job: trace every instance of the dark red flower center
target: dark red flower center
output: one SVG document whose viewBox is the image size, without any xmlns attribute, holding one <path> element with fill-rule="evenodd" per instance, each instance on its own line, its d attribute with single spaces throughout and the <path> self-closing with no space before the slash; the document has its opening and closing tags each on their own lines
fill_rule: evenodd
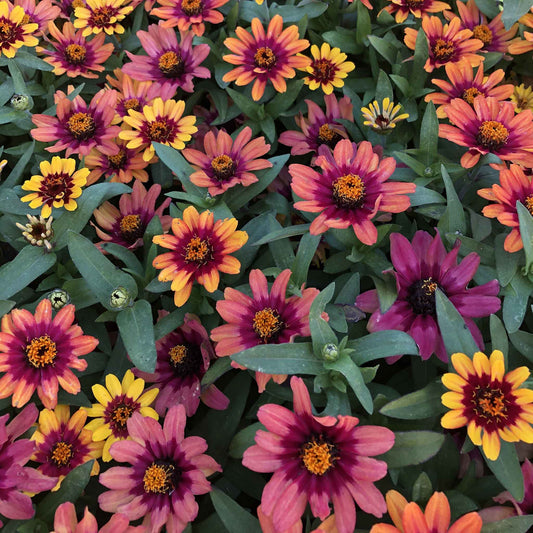
<svg viewBox="0 0 533 533">
<path fill-rule="evenodd" d="M 261 339 L 263 343 L 275 342 L 283 330 L 285 325 L 277 311 L 269 307 L 267 307 L 255 313 L 252 323 L 254 331 Z"/>
<path fill-rule="evenodd" d="M 118 438 L 124 438 L 128 437 L 127 424 L 128 419 L 141 407 L 139 403 L 123 393 L 121 395 L 114 397 L 106 406 L 104 414 L 104 421 L 108 423 L 113 435 Z"/>
<path fill-rule="evenodd" d="M 509 133 L 506 127 L 498 121 L 491 120 L 489 121 L 483 121 L 481 125 L 479 126 L 476 138 L 477 143 L 489 151 L 495 151 L 501 149 L 506 143 L 509 137 Z"/>
<path fill-rule="evenodd" d="M 332 185 L 333 189 L 333 200 L 339 208 L 350 209 L 354 209 L 359 207 L 363 204 L 365 197 L 365 184 L 359 175 L 353 174 L 349 174 L 340 177 L 335 180 Z"/>
<path fill-rule="evenodd" d="M 174 129 L 173 125 L 168 121 L 166 117 L 159 117 L 158 120 L 148 123 L 147 134 L 150 140 L 155 142 L 166 143 L 170 142 L 174 137 Z"/>
<path fill-rule="evenodd" d="M 173 78 L 178 77 L 183 74 L 184 70 L 184 61 L 180 55 L 173 51 L 168 51 L 161 55 L 158 61 L 158 67 L 164 77 L 169 78 Z"/>
<path fill-rule="evenodd" d="M 318 144 L 324 144 L 332 148 L 334 147 L 341 138 L 341 135 L 326 123 L 320 126 L 317 139 Z"/>
<path fill-rule="evenodd" d="M 146 468 L 143 478 L 143 485 L 145 493 L 160 494 L 171 494 L 175 489 L 181 476 L 181 471 L 173 463 L 165 461 L 156 461 Z"/>
<path fill-rule="evenodd" d="M 441 39 L 437 39 L 432 47 L 432 51 L 434 56 L 438 61 L 443 62 L 449 61 L 454 55 L 456 50 L 455 43 L 452 41 Z"/>
<path fill-rule="evenodd" d="M 532 216 L 533 216 L 533 194 L 531 194 L 524 199 L 524 204 Z"/>
<path fill-rule="evenodd" d="M 67 127 L 70 133 L 79 141 L 86 140 L 93 136 L 96 128 L 96 125 L 93 117 L 86 113 L 79 112 L 70 116 L 67 122 Z"/>
<path fill-rule="evenodd" d="M 479 39 L 483 42 L 484 46 L 491 45 L 493 38 L 493 34 L 491 30 L 486 24 L 481 24 L 474 27 L 473 32 L 473 38 Z"/>
<path fill-rule="evenodd" d="M 55 342 L 47 334 L 39 337 L 31 339 L 30 343 L 26 347 L 25 351 L 29 364 L 36 368 L 41 368 L 49 365 L 53 365 L 57 354 L 57 347 Z"/>
<path fill-rule="evenodd" d="M 201 13 L 203 9 L 203 4 L 202 0 L 182 0 L 181 5 L 181 9 L 186 15 L 191 16 L 197 15 Z"/>
<path fill-rule="evenodd" d="M 233 176 L 236 166 L 232 158 L 225 154 L 215 157 L 211 162 L 211 167 L 215 176 L 219 182 L 226 181 Z"/>
<path fill-rule="evenodd" d="M 90 20 L 91 20 L 93 26 L 101 28 L 111 25 L 111 18 L 117 14 L 117 10 L 115 8 L 111 8 L 106 6 L 95 9 L 93 12 Z"/>
<path fill-rule="evenodd" d="M 139 238 L 143 236 L 144 230 L 141 219 L 140 215 L 136 214 L 130 214 L 123 217 L 120 222 L 120 231 L 121 235 L 126 242 L 132 244 Z"/>
<path fill-rule="evenodd" d="M 501 418 L 506 419 L 508 409 L 507 405 L 508 401 L 504 392 L 499 388 L 491 384 L 490 386 L 484 387 L 478 385 L 472 392 L 471 402 L 475 413 L 478 417 L 499 423 Z"/>
<path fill-rule="evenodd" d="M 142 108 L 141 107 L 139 100 L 136 98 L 129 98 L 131 99 L 124 100 L 123 104 L 126 111 L 130 109 L 138 111 Z"/>
<path fill-rule="evenodd" d="M 198 374 L 202 366 L 203 360 L 200 348 L 196 345 L 186 343 L 176 345 L 170 349 L 168 354 L 169 358 L 169 364 L 177 375 L 181 377 Z"/>
<path fill-rule="evenodd" d="M 121 149 L 117 155 L 107 156 L 110 167 L 117 170 L 123 169 L 127 161 L 127 155 L 125 150 Z"/>
<path fill-rule="evenodd" d="M 41 184 L 41 192 L 47 196 L 56 200 L 64 199 L 66 194 L 69 192 L 69 188 L 70 176 L 65 173 L 54 173 L 45 176 Z"/>
<path fill-rule="evenodd" d="M 213 249 L 208 239 L 202 239 L 195 235 L 188 243 L 185 247 L 183 258 L 188 263 L 193 262 L 200 266 L 212 261 L 213 257 Z"/>
<path fill-rule="evenodd" d="M 15 23 L 8 19 L 2 17 L 0 20 L 0 49 L 4 44 L 7 45 L 12 44 L 18 39 L 16 39 L 18 32 L 18 27 Z"/>
<path fill-rule="evenodd" d="M 313 76 L 315 80 L 321 83 L 326 83 L 334 80 L 337 67 L 328 59 L 320 59 L 313 61 L 312 65 L 313 71 Z"/>
<path fill-rule="evenodd" d="M 50 452 L 49 459 L 52 462 L 58 467 L 63 467 L 68 466 L 73 456 L 73 448 L 72 444 L 61 441 L 56 443 L 55 443 Z"/>
<path fill-rule="evenodd" d="M 276 56 L 271 48 L 267 47 L 260 47 L 256 52 L 254 56 L 254 60 L 256 67 L 268 70 L 272 69 L 275 65 L 277 61 Z"/>
<path fill-rule="evenodd" d="M 407 8 L 414 9 L 419 8 L 427 1 L 425 0 L 405 0 L 405 4 Z"/>
<path fill-rule="evenodd" d="M 437 282 L 430 277 L 429 278 L 418 281 L 412 284 L 408 291 L 407 301 L 411 306 L 413 312 L 419 315 L 436 315 L 435 292 L 437 288 L 441 288 Z"/>
<path fill-rule="evenodd" d="M 86 47 L 76 44 L 71 44 L 66 47 L 65 52 L 65 58 L 70 64 L 77 65 L 84 63 L 86 56 Z"/>
<path fill-rule="evenodd" d="M 339 458 L 338 452 L 335 445 L 329 442 L 329 440 L 322 435 L 317 436 L 312 436 L 308 441 L 304 443 L 300 449 L 300 457 L 303 465 L 309 473 L 319 476 L 326 474 L 334 465 Z"/>
<path fill-rule="evenodd" d="M 480 91 L 476 88 L 474 87 L 470 87 L 470 88 L 463 90 L 462 97 L 462 99 L 471 105 L 473 105 L 474 101 L 474 98 L 480 95 L 484 95 L 484 93 Z"/>
</svg>

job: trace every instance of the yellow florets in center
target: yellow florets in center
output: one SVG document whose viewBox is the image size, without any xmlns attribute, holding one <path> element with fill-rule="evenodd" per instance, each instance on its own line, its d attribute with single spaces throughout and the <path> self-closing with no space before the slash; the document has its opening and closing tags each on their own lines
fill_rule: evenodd
<svg viewBox="0 0 533 533">
<path fill-rule="evenodd" d="M 507 418 L 507 401 L 505 395 L 501 389 L 497 388 L 485 387 L 477 386 L 473 391 L 471 401 L 474 410 L 478 416 L 488 419 L 497 418 Z"/>
<path fill-rule="evenodd" d="M 202 239 L 199 237 L 193 237 L 185 247 L 185 251 L 184 258 L 186 262 L 194 262 L 200 265 L 206 264 L 212 257 L 212 248 L 207 240 Z"/>
<path fill-rule="evenodd" d="M 304 444 L 300 451 L 300 456 L 304 466 L 312 474 L 321 476 L 328 472 L 333 466 L 338 457 L 335 453 L 335 447 L 331 444 L 327 442 L 321 436 L 318 438 L 313 438 Z"/>
<path fill-rule="evenodd" d="M 15 38 L 16 34 L 15 30 L 16 26 L 13 22 L 4 18 L 0 22 L 0 44 L 12 42 L 11 41 Z"/>
<path fill-rule="evenodd" d="M 182 74 L 184 70 L 184 63 L 182 57 L 173 51 L 168 51 L 160 56 L 158 63 L 158 67 L 162 74 L 166 77 L 176 77 Z"/>
<path fill-rule="evenodd" d="M 484 121 L 479 128 L 476 139 L 479 144 L 488 150 L 497 150 L 506 144 L 509 136 L 509 133 L 507 129 L 504 125 L 497 121 L 489 120 L 491 121 Z"/>
<path fill-rule="evenodd" d="M 226 154 L 215 157 L 211 162 L 211 167 L 214 173 L 216 178 L 220 181 L 224 181 L 232 177 L 235 169 L 235 165 L 233 159 Z"/>
<path fill-rule="evenodd" d="M 475 87 L 471 87 L 469 88 L 464 90 L 462 94 L 462 99 L 471 105 L 473 105 L 474 101 L 474 98 L 481 95 L 484 95 L 484 93 L 480 91 L 476 88 Z"/>
<path fill-rule="evenodd" d="M 133 406 L 124 404 L 118 404 L 114 409 L 111 415 L 111 418 L 116 425 L 122 428 L 126 428 L 127 421 L 133 414 L 135 410 Z"/>
<path fill-rule="evenodd" d="M 284 324 L 278 312 L 273 309 L 268 307 L 256 312 L 253 319 L 253 328 L 257 335 L 266 343 L 275 338 L 280 333 L 284 326 Z"/>
<path fill-rule="evenodd" d="M 525 206 L 533 217 L 533 194 L 531 194 L 525 198 L 524 203 Z"/>
<path fill-rule="evenodd" d="M 203 9 L 203 4 L 202 0 L 182 0 L 181 5 L 181 9 L 186 15 L 191 16 L 197 15 L 201 13 Z"/>
<path fill-rule="evenodd" d="M 86 48 L 80 45 L 76 44 L 71 44 L 66 47 L 65 52 L 65 56 L 68 62 L 75 65 L 78 65 L 84 62 L 86 58 Z"/>
<path fill-rule="evenodd" d="M 483 42 L 484 46 L 491 44 L 493 39 L 493 34 L 490 28 L 486 24 L 482 24 L 474 27 L 473 32 L 473 38 L 479 39 Z"/>
<path fill-rule="evenodd" d="M 438 285 L 431 277 L 427 279 L 424 279 L 421 285 L 421 288 L 425 293 L 428 297 L 429 296 L 433 295 L 438 287 Z"/>
<path fill-rule="evenodd" d="M 91 16 L 93 25 L 97 27 L 104 27 L 110 25 L 111 18 L 115 15 L 115 10 L 106 6 L 95 9 Z"/>
<path fill-rule="evenodd" d="M 360 206 L 363 203 L 365 195 L 365 186 L 363 180 L 357 175 L 353 174 L 349 174 L 340 177 L 333 182 L 333 199 L 339 208 L 353 209 Z"/>
<path fill-rule="evenodd" d="M 122 149 L 121 149 L 118 154 L 110 156 L 107 156 L 110 166 L 115 169 L 122 169 L 127 160 L 126 151 Z"/>
<path fill-rule="evenodd" d="M 256 52 L 254 58 L 255 65 L 260 68 L 264 69 L 269 70 L 274 67 L 277 61 L 276 56 L 270 47 L 260 47 Z"/>
<path fill-rule="evenodd" d="M 187 355 L 187 347 L 183 345 L 177 345 L 170 349 L 169 353 L 169 357 L 172 364 L 176 366 L 182 363 L 186 359 Z"/>
<path fill-rule="evenodd" d="M 93 118 L 86 113 L 78 112 L 69 117 L 67 124 L 67 128 L 76 139 L 81 140 L 85 140 L 89 138 L 94 134 L 95 130 L 95 122 Z"/>
<path fill-rule="evenodd" d="M 26 355 L 29 362 L 34 368 L 41 368 L 54 363 L 54 360 L 57 355 L 57 349 L 56 344 L 48 335 L 44 335 L 37 338 L 33 338 L 26 347 Z"/>
<path fill-rule="evenodd" d="M 45 176 L 42 182 L 42 189 L 45 194 L 49 197 L 59 200 L 63 199 L 67 190 L 68 186 L 66 181 L 68 176 L 63 173 L 53 173 Z"/>
<path fill-rule="evenodd" d="M 140 104 L 139 100 L 136 98 L 129 98 L 131 99 L 124 100 L 123 104 L 125 109 L 127 110 L 131 109 L 134 110 L 139 111 L 141 107 Z"/>
<path fill-rule="evenodd" d="M 155 142 L 166 143 L 171 133 L 171 128 L 169 123 L 165 119 L 161 119 L 150 123 L 148 129 L 148 133 L 150 140 Z"/>
<path fill-rule="evenodd" d="M 61 441 L 54 445 L 50 454 L 50 459 L 56 466 L 61 467 L 67 466 L 73 457 L 72 444 Z"/>
<path fill-rule="evenodd" d="M 174 489 L 173 477 L 174 477 L 176 471 L 175 466 L 168 464 L 162 464 L 152 463 L 145 471 L 143 478 L 143 485 L 146 493 L 165 494 L 171 493 Z"/>
<path fill-rule="evenodd" d="M 142 223 L 140 215 L 136 214 L 130 214 L 123 217 L 120 221 L 120 231 L 124 239 L 128 242 L 132 244 L 142 235 Z"/>
<path fill-rule="evenodd" d="M 454 56 L 456 48 L 454 43 L 455 42 L 441 39 L 437 39 L 432 48 L 433 53 L 436 59 L 441 62 L 445 62 L 450 60 Z"/>
</svg>

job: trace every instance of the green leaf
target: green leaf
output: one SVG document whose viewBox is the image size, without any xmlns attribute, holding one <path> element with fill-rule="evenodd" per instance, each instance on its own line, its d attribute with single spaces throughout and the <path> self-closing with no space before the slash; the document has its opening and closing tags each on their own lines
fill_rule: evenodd
<svg viewBox="0 0 533 533">
<path fill-rule="evenodd" d="M 25 118 L 27 116 L 25 112 L 8 107 L 2 107 L 0 110 L 0 124 L 9 124 Z"/>
<path fill-rule="evenodd" d="M 298 23 L 306 15 L 310 20 L 318 17 L 325 12 L 328 7 L 327 3 L 311 0 L 313 1 L 306 2 L 300 6 L 282 5 L 273 4 L 272 9 L 273 13 L 281 15 L 284 23 Z"/>
<path fill-rule="evenodd" d="M 407 432 L 395 432 L 395 442 L 392 449 L 379 457 L 381 459 L 386 461 L 389 469 L 402 467 L 424 463 L 436 455 L 444 442 L 444 435 L 439 433 L 428 431 L 409 431 Z"/>
<path fill-rule="evenodd" d="M 531 0 L 503 0 L 503 10 L 502 21 L 504 25 L 507 30 L 525 14 L 530 10 L 531 6 Z"/>
<path fill-rule="evenodd" d="M 374 35 L 369 35 L 368 38 L 369 41 L 375 50 L 381 55 L 392 65 L 396 64 L 396 60 L 398 51 L 389 41 L 383 38 L 378 37 Z"/>
<path fill-rule="evenodd" d="M 284 343 L 286 344 L 264 345 L 259 345 L 237 353 L 232 355 L 231 359 L 251 370 L 272 374 L 307 374 L 316 375 L 324 372 L 322 361 L 315 356 L 311 348 L 311 343 Z"/>
<path fill-rule="evenodd" d="M 451 179 L 444 165 L 441 165 L 441 172 L 443 180 L 445 184 L 447 201 L 447 207 L 444 213 L 440 219 L 438 225 L 439 230 L 443 233 L 453 233 L 458 232 L 462 234 L 466 232 L 466 225 L 465 216 L 462 204 L 458 197 Z"/>
<path fill-rule="evenodd" d="M 7 177 L 0 186 L 0 191 L 4 189 L 9 189 L 18 184 L 20 179 L 23 175 L 24 170 L 34 153 L 35 141 L 32 141 L 30 149 L 26 150 L 18 160 L 15 166 Z"/>
<path fill-rule="evenodd" d="M 337 345 L 338 341 L 337 337 L 327 322 L 321 316 L 327 303 L 332 299 L 335 288 L 335 284 L 331 283 L 316 296 L 311 306 L 309 313 L 309 324 L 312 340 L 313 350 L 317 355 L 321 354 L 323 346 L 330 343 Z"/>
<path fill-rule="evenodd" d="M 429 56 L 429 47 L 427 38 L 424 31 L 418 31 L 416 40 L 414 53 L 411 70 L 410 83 L 411 83 L 414 95 L 417 95 L 425 86 L 427 75 L 426 71 L 424 69 L 425 64 Z"/>
<path fill-rule="evenodd" d="M 523 322 L 527 309 L 529 298 L 533 291 L 531 284 L 528 280 L 517 273 L 506 288 L 502 311 L 504 323 L 509 334 L 516 332 Z"/>
<path fill-rule="evenodd" d="M 301 239 L 297 250 L 296 257 L 291 269 L 292 271 L 292 278 L 295 285 L 299 287 L 306 282 L 309 268 L 313 258 L 321 239 L 321 235 L 313 235 L 309 233 L 305 233 Z"/>
<path fill-rule="evenodd" d="M 275 241 L 291 237 L 308 234 L 310 226 L 310 222 L 309 224 L 299 224 L 292 226 L 285 227 L 281 229 L 270 232 L 256 241 L 248 243 L 254 246 L 258 246 L 271 243 Z"/>
<path fill-rule="evenodd" d="M 497 16 L 500 12 L 499 8 L 498 3 L 493 0 L 475 0 L 477 7 L 486 15 L 491 19 Z"/>
<path fill-rule="evenodd" d="M 448 355 L 459 352 L 463 353 L 471 357 L 479 349 L 462 317 L 453 305 L 440 289 L 437 289 L 435 293 L 436 308 L 438 324 Z"/>
<path fill-rule="evenodd" d="M 533 525 L 533 515 L 525 515 L 523 516 L 515 516 L 495 522 L 484 524 L 480 533 L 528 533 Z"/>
<path fill-rule="evenodd" d="M 124 263 L 125 267 L 142 277 L 144 268 L 133 252 L 127 248 L 118 244 L 111 242 L 102 242 L 100 246 L 106 252 L 112 255 Z"/>
<path fill-rule="evenodd" d="M 511 342 L 516 349 L 523 355 L 533 363 L 533 333 L 529 333 L 524 331 L 519 330 L 509 335 Z"/>
<path fill-rule="evenodd" d="M 34 55 L 23 50 L 19 50 L 15 56 L 15 60 L 20 66 L 32 69 L 43 71 L 50 71 L 54 70 L 54 66 L 39 58 Z"/>
<path fill-rule="evenodd" d="M 521 202 L 517 200 L 516 207 L 520 225 L 520 233 L 524 247 L 524 250 L 526 258 L 525 273 L 533 273 L 533 217 L 526 207 Z"/>
<path fill-rule="evenodd" d="M 439 203 L 446 203 L 446 199 L 438 192 L 419 185 L 417 185 L 414 193 L 408 194 L 411 201 L 411 207 Z"/>
<path fill-rule="evenodd" d="M 15 301 L 7 300 L 0 300 L 0 317 L 1 317 L 9 312 L 14 306 L 16 302 Z"/>
<path fill-rule="evenodd" d="M 504 250 L 504 245 L 505 235 L 499 234 L 494 238 L 495 252 L 495 261 L 500 285 L 504 287 L 508 285 L 513 278 L 517 270 L 520 254 L 516 253 L 510 253 Z"/>
<path fill-rule="evenodd" d="M 509 345 L 508 340 L 507 333 L 503 324 L 501 320 L 494 314 L 490 314 L 490 329 L 492 348 L 494 350 L 500 350 L 504 356 L 505 366 L 507 369 L 507 360 Z"/>
<path fill-rule="evenodd" d="M 395 330 L 386 330 L 372 333 L 363 337 L 349 341 L 346 347 L 355 350 L 351 356 L 355 363 L 359 366 L 371 361 L 382 358 L 398 355 L 419 355 L 419 351 L 415 342 L 410 335 L 404 332 Z"/>
<path fill-rule="evenodd" d="M 80 273 L 87 282 L 103 306 L 110 310 L 117 310 L 111 304 L 110 300 L 112 292 L 119 287 L 123 287 L 128 293 L 133 300 L 137 295 L 137 285 L 132 277 L 118 268 L 106 258 L 90 240 L 68 229 L 67 243 L 71 257 Z"/>
<path fill-rule="evenodd" d="M 13 260 L 3 265 L 0 269 L 0 300 L 5 300 L 17 293 L 26 287 L 55 264 L 56 260 L 56 255 L 52 253 L 47 253 L 41 248 L 28 245 L 21 250 Z"/>
<path fill-rule="evenodd" d="M 324 32 L 322 35 L 323 40 L 328 43 L 332 47 L 338 47 L 342 52 L 347 53 L 354 54 L 358 53 L 359 49 L 357 42 L 353 37 L 353 30 L 337 26 L 335 30 Z"/>
<path fill-rule="evenodd" d="M 419 147 L 425 162 L 426 166 L 429 166 L 433 160 L 435 160 L 438 155 L 437 148 L 439 136 L 439 123 L 434 105 L 432 101 L 429 101 L 426 107 L 422 120 L 420 132 Z"/>
<path fill-rule="evenodd" d="M 216 511 L 229 533 L 240 533 L 244 532 L 255 533 L 261 533 L 261 528 L 257 519 L 245 510 L 232 498 L 219 490 L 216 489 L 210 492 L 211 500 Z"/>
<path fill-rule="evenodd" d="M 15 94 L 27 95 L 27 91 L 23 75 L 18 66 L 15 59 L 8 59 L 7 63 L 10 74 L 14 84 Z"/>
<path fill-rule="evenodd" d="M 407 420 L 417 420 L 437 416 L 446 411 L 441 402 L 441 396 L 444 392 L 442 385 L 435 383 L 431 383 L 420 390 L 413 392 L 387 403 L 380 411 L 381 414 L 389 417 Z"/>
<path fill-rule="evenodd" d="M 66 392 L 65 390 L 59 389 L 57 396 L 58 404 L 83 407 L 92 407 L 92 403 L 83 391 L 81 391 L 74 395 Z"/>
<path fill-rule="evenodd" d="M 59 489 L 55 492 L 51 492 L 46 495 L 37 506 L 36 516 L 50 525 L 52 524 L 57 507 L 61 504 L 67 502 L 76 502 L 83 492 L 89 481 L 90 477 L 90 473 L 93 466 L 94 459 L 73 469 L 63 480 Z"/>
<path fill-rule="evenodd" d="M 255 121 L 260 121 L 264 116 L 264 106 L 261 104 L 259 104 L 245 95 L 235 90 L 230 88 L 226 88 L 226 91 L 243 114 Z"/>
<path fill-rule="evenodd" d="M 139 300 L 133 306 L 123 310 L 117 315 L 117 324 L 127 352 L 133 364 L 142 371 L 150 373 L 155 371 L 157 355 L 155 344 L 151 305 L 145 300 Z"/>
<path fill-rule="evenodd" d="M 370 35 L 372 31 L 371 20 L 370 15 L 368 10 L 361 2 L 357 2 L 357 10 L 356 33 L 356 42 L 362 44 L 364 42 L 368 35 Z M 343 48 L 340 50 L 344 52 Z"/>
<path fill-rule="evenodd" d="M 263 430 L 266 428 L 259 421 L 239 431 L 233 438 L 230 444 L 229 451 L 230 456 L 237 459 L 242 459 L 245 450 L 247 449 L 255 443 L 255 436 L 258 430 Z"/>
<path fill-rule="evenodd" d="M 392 86 L 390 82 L 389 78 L 386 73 L 382 70 L 380 70 L 379 73 L 376 87 L 375 98 L 380 106 L 382 106 L 383 99 L 388 97 L 391 101 L 394 99 Z"/>
<path fill-rule="evenodd" d="M 500 455 L 496 461 L 492 461 L 487 458 L 483 452 L 482 447 L 480 450 L 485 458 L 487 464 L 490 469 L 503 486 L 509 491 L 515 500 L 522 501 L 524 497 L 524 481 L 520 465 L 514 443 L 509 443 L 500 439 L 501 445 Z"/>
<path fill-rule="evenodd" d="M 228 357 L 220 357 L 214 361 L 204 375 L 201 381 L 201 386 L 206 387 L 213 383 L 220 377 L 232 369 L 231 364 L 231 359 Z"/>
<path fill-rule="evenodd" d="M 265 108 L 267 115 L 270 115 L 274 119 L 289 108 L 294 102 L 298 96 L 304 84 L 304 79 L 300 80 L 294 80 L 287 83 L 287 92 L 277 94 Z"/>
</svg>

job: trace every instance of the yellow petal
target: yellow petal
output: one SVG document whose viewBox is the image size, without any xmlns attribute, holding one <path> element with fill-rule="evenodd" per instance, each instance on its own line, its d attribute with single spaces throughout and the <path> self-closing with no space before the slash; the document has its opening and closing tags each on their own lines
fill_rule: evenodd
<svg viewBox="0 0 533 533">
<path fill-rule="evenodd" d="M 483 451 L 488 459 L 494 461 L 499 457 L 501 444 L 497 432 L 490 432 L 485 431 L 483 435 L 482 441 Z"/>
<path fill-rule="evenodd" d="M 481 435 L 482 431 L 482 427 L 475 425 L 477 424 L 473 421 L 472 421 L 468 424 L 467 428 L 467 432 L 470 439 L 474 444 L 478 446 L 481 445 L 482 441 Z"/>
<path fill-rule="evenodd" d="M 470 375 L 474 374 L 474 367 L 472 361 L 469 357 L 462 353 L 456 353 L 451 355 L 451 360 L 454 367 L 458 374 L 468 381 Z"/>
<path fill-rule="evenodd" d="M 106 388 L 99 384 L 95 384 L 92 388 L 93 393 L 97 401 L 104 406 L 108 406 L 106 405 L 113 400 Z"/>
<path fill-rule="evenodd" d="M 137 401 L 140 403 L 141 407 L 150 406 L 148 405 L 152 404 L 160 390 L 156 388 L 146 391 Z"/>
<path fill-rule="evenodd" d="M 110 424 L 106 424 L 102 425 L 93 431 L 93 433 L 92 437 L 94 441 L 101 441 L 106 439 L 110 436 L 112 435 L 112 431 L 109 425 Z"/>
<path fill-rule="evenodd" d="M 446 429 L 454 429 L 465 426 L 468 422 L 468 419 L 463 415 L 462 411 L 458 410 L 453 410 L 445 414 L 441 419 L 441 426 Z"/>
<path fill-rule="evenodd" d="M 491 375 L 491 366 L 489 361 L 487 357 L 484 353 L 480 352 L 476 352 L 473 357 L 473 365 L 476 373 L 480 378 L 484 375 Z"/>
<path fill-rule="evenodd" d="M 107 374 L 105 380 L 106 386 L 112 398 L 122 395 L 122 389 L 121 384 L 117 377 L 112 374 Z"/>
<path fill-rule="evenodd" d="M 447 373 L 442 376 L 441 380 L 445 387 L 453 391 L 462 392 L 467 383 L 466 380 L 457 374 L 453 373 Z"/>
</svg>

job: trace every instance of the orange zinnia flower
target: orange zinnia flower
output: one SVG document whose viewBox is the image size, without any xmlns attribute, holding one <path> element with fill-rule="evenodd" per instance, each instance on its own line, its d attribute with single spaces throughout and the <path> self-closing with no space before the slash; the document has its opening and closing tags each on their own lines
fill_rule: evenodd
<svg viewBox="0 0 533 533">
<path fill-rule="evenodd" d="M 398 23 L 403 23 L 411 12 L 415 17 L 420 18 L 428 13 L 438 13 L 450 8 L 449 4 L 436 0 L 389 0 L 391 4 L 383 9 L 391 14 L 395 14 L 395 21 Z"/>
</svg>

